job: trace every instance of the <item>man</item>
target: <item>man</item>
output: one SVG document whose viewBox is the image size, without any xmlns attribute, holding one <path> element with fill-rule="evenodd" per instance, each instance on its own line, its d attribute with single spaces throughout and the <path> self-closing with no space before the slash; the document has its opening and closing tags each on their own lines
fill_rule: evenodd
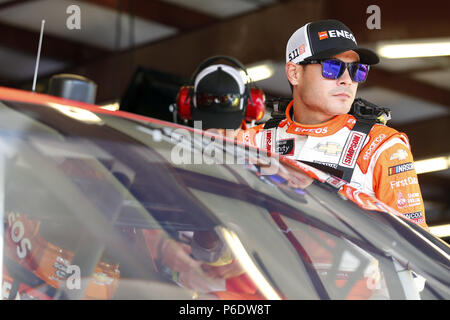
<svg viewBox="0 0 450 320">
<path fill-rule="evenodd" d="M 201 121 L 203 130 L 214 128 L 235 129 L 240 128 L 245 125 L 243 108 L 245 108 L 243 100 L 239 97 L 244 94 L 246 85 L 242 77 L 236 69 L 230 66 L 222 64 L 215 64 L 208 66 L 199 72 L 195 78 L 194 85 L 195 92 L 192 101 L 196 107 L 192 111 L 192 117 L 194 121 Z"/>
<path fill-rule="evenodd" d="M 238 140 L 306 163 L 341 177 L 355 187 L 378 198 L 426 229 L 424 207 L 408 139 L 406 135 L 384 125 L 348 114 L 355 99 L 358 83 L 366 80 L 370 66 L 379 62 L 377 54 L 370 50 L 358 46 L 354 36 L 348 27 L 336 20 L 323 20 L 307 24 L 294 32 L 287 43 L 285 72 L 293 90 L 293 99 L 286 110 L 284 119 L 268 123 L 237 133 Z"/>
<path fill-rule="evenodd" d="M 263 116 L 265 107 L 264 96 L 262 91 L 252 86 L 246 68 L 237 60 L 228 56 L 214 56 L 203 61 L 196 70 L 191 78 L 189 86 L 183 86 L 177 96 L 177 112 L 184 121 L 191 120 L 195 122 L 201 121 L 201 127 L 203 130 L 212 129 L 246 129 L 246 121 L 260 120 Z M 232 65 L 217 64 L 218 60 L 224 60 Z M 239 70 L 245 73 L 247 82 L 241 74 Z"/>
</svg>

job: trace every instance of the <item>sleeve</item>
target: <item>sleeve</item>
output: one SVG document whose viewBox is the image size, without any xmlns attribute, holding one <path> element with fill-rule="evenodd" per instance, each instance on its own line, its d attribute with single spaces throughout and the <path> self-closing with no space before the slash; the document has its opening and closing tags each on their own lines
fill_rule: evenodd
<svg viewBox="0 0 450 320">
<path fill-rule="evenodd" d="M 376 161 L 373 173 L 373 189 L 377 198 L 384 202 L 415 223 L 428 230 L 425 218 L 425 210 L 417 175 L 415 170 L 413 157 L 408 145 L 404 143 L 399 139 L 395 139 L 384 148 Z"/>
<path fill-rule="evenodd" d="M 263 130 L 264 124 L 263 124 L 244 130 L 238 130 L 238 131 L 235 138 L 237 142 L 238 142 L 250 145 L 254 147 L 260 147 L 258 142 L 259 140 L 258 136 Z"/>
</svg>

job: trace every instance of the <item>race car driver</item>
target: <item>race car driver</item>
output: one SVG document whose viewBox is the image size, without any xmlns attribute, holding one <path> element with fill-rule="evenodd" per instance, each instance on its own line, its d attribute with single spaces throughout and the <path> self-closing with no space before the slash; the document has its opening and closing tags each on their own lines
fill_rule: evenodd
<svg viewBox="0 0 450 320">
<path fill-rule="evenodd" d="M 369 121 L 358 115 L 349 114 L 360 82 L 364 82 L 367 78 L 370 66 L 379 62 L 379 57 L 371 50 L 359 47 L 351 30 L 341 22 L 336 20 L 323 20 L 309 23 L 294 32 L 287 43 L 285 72 L 293 91 L 293 98 L 281 119 L 270 119 L 267 123 L 236 133 L 237 140 L 294 159 L 301 161 L 340 177 L 352 186 L 378 198 L 420 226 L 427 228 L 423 202 L 408 139 L 406 135 L 382 124 Z"/>
</svg>

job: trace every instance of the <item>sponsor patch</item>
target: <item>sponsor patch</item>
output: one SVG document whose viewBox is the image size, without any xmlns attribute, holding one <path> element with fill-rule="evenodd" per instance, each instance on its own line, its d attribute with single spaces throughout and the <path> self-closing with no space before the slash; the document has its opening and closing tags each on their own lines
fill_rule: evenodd
<svg viewBox="0 0 450 320">
<path fill-rule="evenodd" d="M 390 160 L 404 160 L 408 157 L 408 153 L 403 149 L 398 149 L 395 153 L 391 155 Z"/>
<path fill-rule="evenodd" d="M 422 204 L 421 198 L 419 193 L 409 193 L 407 198 L 409 208 L 410 207 L 418 206 Z"/>
<path fill-rule="evenodd" d="M 345 181 L 332 176 L 328 178 L 327 178 L 326 182 L 328 183 L 334 187 L 338 189 L 339 189 L 344 185 L 347 183 Z"/>
<path fill-rule="evenodd" d="M 272 131 L 270 130 L 269 129 L 266 133 L 266 150 L 271 151 L 272 151 Z"/>
<path fill-rule="evenodd" d="M 315 160 L 312 162 L 315 163 L 330 167 L 336 169 L 337 169 L 338 165 L 335 163 L 323 162 Z"/>
<path fill-rule="evenodd" d="M 299 54 L 301 55 L 305 53 L 305 44 L 301 44 L 298 48 Z"/>
<path fill-rule="evenodd" d="M 327 31 L 321 31 L 323 32 L 318 32 L 319 41 L 320 40 L 326 39 L 328 38 L 328 34 Z"/>
<path fill-rule="evenodd" d="M 295 145 L 294 143 L 294 139 L 288 139 L 284 140 L 279 140 L 277 143 L 275 152 L 279 153 L 281 155 L 293 155 L 294 153 L 294 149 Z"/>
<path fill-rule="evenodd" d="M 295 130 L 295 132 L 300 133 L 307 133 L 322 134 L 326 134 L 328 131 L 328 127 L 318 128 L 306 128 L 296 127 Z"/>
<path fill-rule="evenodd" d="M 340 159 L 339 164 L 344 167 L 352 168 L 355 166 L 357 158 L 363 145 L 364 140 L 366 135 L 360 132 L 352 131 L 349 136 Z"/>
<path fill-rule="evenodd" d="M 407 206 L 407 202 L 405 198 L 404 198 L 402 193 L 400 192 L 398 192 L 397 199 L 397 207 L 400 209 L 402 209 L 406 207 Z"/>
<path fill-rule="evenodd" d="M 295 59 L 300 56 L 298 48 L 296 48 L 288 54 L 288 60 L 291 61 Z"/>
<path fill-rule="evenodd" d="M 305 44 L 303 43 L 298 47 L 291 51 L 288 55 L 288 60 L 291 61 L 299 57 L 299 56 L 304 54 L 306 50 Z"/>
<path fill-rule="evenodd" d="M 421 211 L 417 211 L 417 212 L 408 213 L 404 214 L 403 215 L 409 219 L 413 220 L 418 219 L 422 219 L 423 217 L 422 213 Z"/>
<path fill-rule="evenodd" d="M 335 156 L 341 154 L 343 148 L 338 143 L 326 141 L 328 142 L 325 144 L 320 143 L 315 146 L 314 149 L 320 152 L 324 152 L 325 155 L 330 155 Z"/>
<path fill-rule="evenodd" d="M 323 40 L 329 38 L 346 38 L 352 40 L 356 45 L 356 40 L 353 34 L 345 30 L 327 30 L 329 31 L 324 31 L 318 32 L 318 34 L 319 40 Z"/>
<path fill-rule="evenodd" d="M 93 279 L 95 283 L 102 286 L 106 285 L 110 285 L 113 283 L 114 279 L 106 274 L 102 272 L 97 272 L 93 274 Z"/>
<path fill-rule="evenodd" d="M 409 185 L 418 184 L 418 180 L 417 177 L 407 177 L 407 178 L 400 180 L 398 180 L 390 181 L 390 185 L 391 189 L 399 188 L 400 187 L 404 187 Z"/>
<path fill-rule="evenodd" d="M 52 265 L 54 269 L 52 274 L 49 278 L 56 281 L 62 281 L 67 279 L 69 275 L 67 272 L 68 266 L 70 265 L 70 261 L 59 256 L 57 256 L 56 259 Z"/>
<path fill-rule="evenodd" d="M 389 176 L 410 171 L 414 169 L 414 166 L 412 162 L 407 162 L 409 163 L 399 164 L 401 165 L 392 166 L 388 168 L 388 172 Z"/>
<path fill-rule="evenodd" d="M 372 154 L 380 143 L 386 138 L 386 135 L 384 134 L 380 134 L 377 138 L 376 137 L 365 152 L 363 158 L 365 160 L 369 160 Z"/>
</svg>

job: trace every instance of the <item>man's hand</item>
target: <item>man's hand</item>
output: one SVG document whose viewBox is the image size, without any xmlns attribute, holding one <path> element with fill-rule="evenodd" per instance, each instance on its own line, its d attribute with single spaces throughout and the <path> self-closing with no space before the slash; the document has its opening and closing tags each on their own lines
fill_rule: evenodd
<svg viewBox="0 0 450 320">
<path fill-rule="evenodd" d="M 213 277 L 209 274 L 204 272 L 202 269 L 203 262 L 194 259 L 190 256 L 191 250 L 190 246 L 172 239 L 165 239 L 161 249 L 161 262 L 169 267 L 178 273 L 178 283 L 184 287 L 195 291 L 198 293 L 207 293 L 212 291 L 223 290 L 225 287 L 225 281 L 217 277 Z"/>
<path fill-rule="evenodd" d="M 200 268 L 202 263 L 201 261 L 194 260 L 190 255 L 191 251 L 191 247 L 188 245 L 177 241 L 173 239 L 165 239 L 163 244 L 161 246 L 161 253 L 160 251 L 161 258 L 161 262 L 169 267 L 173 270 L 179 272 L 183 272 L 189 269 L 196 268 Z"/>
<path fill-rule="evenodd" d="M 204 273 L 201 268 L 196 269 L 192 269 L 184 271 L 179 273 L 178 278 L 178 282 L 184 287 L 193 290 L 198 293 L 207 293 L 215 291 L 223 291 L 226 287 L 225 283 L 225 279 L 217 278 L 213 278 Z"/>
<path fill-rule="evenodd" d="M 231 263 L 226 265 L 220 266 L 213 266 L 205 264 L 202 265 L 202 268 L 205 273 L 209 276 L 215 278 L 219 278 L 226 279 L 238 276 L 244 273 L 245 272 L 239 262 L 235 261 Z"/>
</svg>

